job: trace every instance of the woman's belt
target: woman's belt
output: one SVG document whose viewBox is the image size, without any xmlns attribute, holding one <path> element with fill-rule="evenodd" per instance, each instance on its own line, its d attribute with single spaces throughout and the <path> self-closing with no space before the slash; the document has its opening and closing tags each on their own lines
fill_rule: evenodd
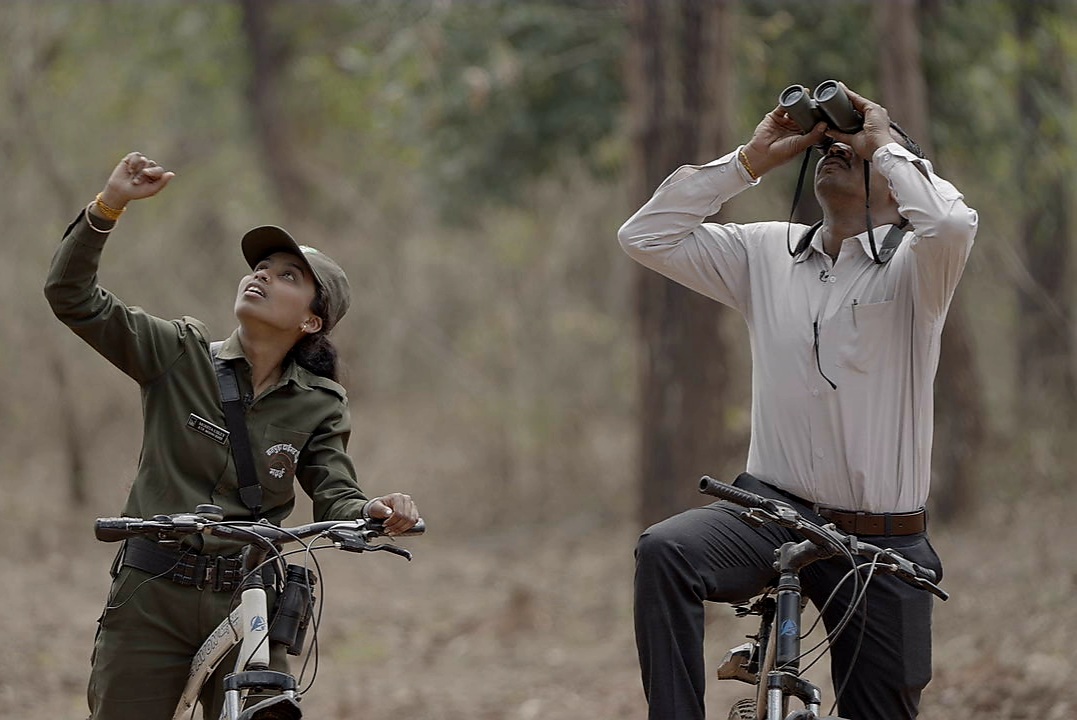
<svg viewBox="0 0 1077 720">
<path fill-rule="evenodd" d="M 145 538 L 138 537 L 126 540 L 122 564 L 167 579 L 177 584 L 220 592 L 233 592 L 243 579 L 241 558 L 205 555 L 188 550 L 170 549 Z"/>
</svg>

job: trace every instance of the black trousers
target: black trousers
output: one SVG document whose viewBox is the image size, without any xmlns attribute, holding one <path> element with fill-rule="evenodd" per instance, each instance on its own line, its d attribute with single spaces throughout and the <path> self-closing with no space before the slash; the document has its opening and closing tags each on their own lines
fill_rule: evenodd
<svg viewBox="0 0 1077 720">
<path fill-rule="evenodd" d="M 649 720 L 701 720 L 705 718 L 704 601 L 732 602 L 745 600 L 759 593 L 775 576 L 772 553 L 784 542 L 803 539 L 776 525 L 753 528 L 738 517 L 742 509 L 722 501 L 693 509 L 656 524 L 642 534 L 636 547 L 635 628 L 644 690 L 649 703 Z M 836 688 L 854 666 L 838 701 L 838 714 L 850 720 L 909 720 L 917 716 L 920 694 L 931 678 L 931 624 L 932 596 L 888 575 L 876 575 L 868 588 L 865 611 L 860 611 L 831 647 L 832 680 Z M 848 561 L 836 558 L 816 563 L 801 571 L 802 592 L 820 609 L 850 568 Z M 865 541 L 886 548 L 895 548 L 912 561 L 935 570 L 941 579 L 942 565 L 925 534 L 898 537 L 865 537 Z M 823 616 L 825 626 L 830 631 L 843 616 L 851 601 L 853 583 L 845 582 Z M 736 484 L 758 494 L 790 501 L 765 484 L 743 479 Z M 807 518 L 822 523 L 809 507 L 791 502 Z M 822 712 L 829 711 L 834 695 L 825 692 Z"/>
</svg>

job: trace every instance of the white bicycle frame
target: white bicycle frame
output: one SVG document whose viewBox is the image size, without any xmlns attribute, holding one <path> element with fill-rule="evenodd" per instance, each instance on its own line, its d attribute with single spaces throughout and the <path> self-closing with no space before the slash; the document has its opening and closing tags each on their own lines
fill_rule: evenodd
<svg viewBox="0 0 1077 720">
<path fill-rule="evenodd" d="M 173 715 L 173 720 L 182 720 L 192 713 L 204 685 L 223 659 L 237 644 L 242 643 L 235 667 L 235 673 L 251 667 L 268 667 L 270 658 L 268 634 L 269 624 L 266 594 L 264 587 L 252 587 L 243 591 L 240 605 L 229 614 L 206 639 L 192 660 L 187 683 Z M 220 718 L 228 720 L 235 720 L 241 712 L 242 700 L 238 692 L 227 692 Z M 293 697 L 295 691 L 284 691 Z"/>
</svg>

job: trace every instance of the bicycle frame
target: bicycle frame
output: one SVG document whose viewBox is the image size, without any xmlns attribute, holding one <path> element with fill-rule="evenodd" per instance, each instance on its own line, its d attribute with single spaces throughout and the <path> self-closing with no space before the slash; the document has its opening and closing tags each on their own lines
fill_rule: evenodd
<svg viewBox="0 0 1077 720">
<path fill-rule="evenodd" d="M 97 518 L 94 529 L 98 541 L 117 542 L 140 536 L 171 543 L 185 536 L 203 534 L 247 542 L 242 553 L 242 579 L 239 585 L 241 603 L 209 634 L 193 658 L 185 687 L 172 716 L 174 720 L 189 718 L 207 681 L 232 649 L 240 646 L 234 671 L 223 679 L 224 700 L 221 715 L 224 720 L 255 720 L 262 717 L 277 720 L 298 720 L 301 716 L 296 678 L 290 674 L 269 669 L 271 645 L 284 647 L 290 655 L 300 654 L 314 599 L 312 589 L 317 577 L 307 567 L 286 565 L 283 586 L 271 627 L 262 569 L 270 553 L 274 563 L 283 562 L 282 545 L 315 537 L 329 541 L 334 548 L 355 553 L 381 551 L 411 559 L 410 551 L 386 543 L 370 544 L 368 540 L 386 535 L 379 520 L 321 521 L 291 528 L 278 527 L 263 521 L 243 521 L 223 522 L 220 507 L 200 504 L 193 512 L 145 519 L 128 517 Z M 251 690 L 275 692 L 244 709 L 244 701 Z M 419 535 L 426 531 L 421 518 L 404 535 Z M 308 552 L 317 549 L 307 544 Z"/>
<path fill-rule="evenodd" d="M 757 614 L 761 616 L 760 628 L 754 642 L 734 648 L 727 654 L 717 673 L 719 679 L 737 679 L 757 686 L 755 718 L 785 718 L 789 697 L 797 697 L 804 705 L 806 710 L 818 716 L 822 700 L 820 687 L 800 676 L 802 596 L 799 570 L 826 553 L 809 541 L 784 543 L 776 553 L 779 576 L 775 589 L 776 597 L 767 592 L 748 608 L 738 608 L 737 615 Z"/>
<path fill-rule="evenodd" d="M 765 675 L 767 718 L 779 718 L 783 716 L 787 698 L 793 696 L 799 698 L 804 704 L 806 709 L 817 716 L 822 702 L 820 688 L 800 676 L 802 595 L 798 569 L 814 560 L 815 553 L 802 551 L 819 550 L 814 544 L 790 543 L 783 544 L 778 553 L 779 579 L 777 587 L 776 611 L 774 625 L 774 647 L 773 664 Z"/>
<path fill-rule="evenodd" d="M 757 527 L 772 522 L 794 531 L 806 539 L 784 543 L 776 550 L 774 568 L 777 572 L 776 598 L 768 605 L 768 593 L 748 607 L 737 605 L 737 615 L 758 614 L 763 616 L 755 642 L 735 648 L 728 653 L 718 670 L 718 679 L 737 679 L 756 686 L 756 698 L 738 701 L 730 711 L 730 720 L 777 720 L 797 718 L 823 719 L 818 716 L 822 700 L 820 688 L 801 677 L 801 616 L 803 604 L 799 572 L 809 564 L 841 554 L 853 564 L 849 576 L 856 580 L 853 603 L 835 632 L 840 632 L 863 596 L 857 573 L 860 567 L 853 556 L 871 558 L 869 578 L 876 572 L 890 573 L 912 586 L 928 591 L 945 601 L 949 595 L 935 584 L 935 572 L 911 562 L 894 550 L 877 547 L 842 532 L 832 525 L 818 525 L 804 518 L 790 505 L 704 477 L 700 479 L 699 492 L 724 499 L 748 509 L 740 515 L 744 521 Z M 803 702 L 806 708 L 786 716 L 788 700 L 793 697 Z"/>
<path fill-rule="evenodd" d="M 225 678 L 225 698 L 221 716 L 222 720 L 235 720 L 241 716 L 250 717 L 264 704 L 288 703 L 294 708 L 288 713 L 297 719 L 302 715 L 295 703 L 297 693 L 295 680 L 290 674 L 269 670 L 270 655 L 269 622 L 267 596 L 261 574 L 255 571 L 248 573 L 243 582 L 240 604 L 211 632 L 193 658 L 186 685 L 173 715 L 173 720 L 182 720 L 193 711 L 203 686 L 229 652 L 238 644 L 240 648 L 234 672 Z M 246 691 L 254 687 L 275 689 L 280 693 L 244 711 L 242 706 Z M 245 566 L 256 565 L 265 553 L 249 548 L 245 561 Z"/>
</svg>

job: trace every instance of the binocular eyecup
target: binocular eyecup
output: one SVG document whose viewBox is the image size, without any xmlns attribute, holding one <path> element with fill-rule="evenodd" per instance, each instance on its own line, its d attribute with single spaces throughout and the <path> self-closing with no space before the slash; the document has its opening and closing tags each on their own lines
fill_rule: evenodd
<svg viewBox="0 0 1077 720">
<path fill-rule="evenodd" d="M 783 90 L 779 97 L 779 104 L 797 125 L 803 135 L 808 133 L 820 122 L 824 122 L 830 127 L 841 132 L 850 134 L 858 132 L 863 128 L 863 116 L 854 108 L 848 95 L 836 80 L 827 80 L 817 86 L 813 95 L 808 89 L 800 85 L 792 85 Z"/>
</svg>

